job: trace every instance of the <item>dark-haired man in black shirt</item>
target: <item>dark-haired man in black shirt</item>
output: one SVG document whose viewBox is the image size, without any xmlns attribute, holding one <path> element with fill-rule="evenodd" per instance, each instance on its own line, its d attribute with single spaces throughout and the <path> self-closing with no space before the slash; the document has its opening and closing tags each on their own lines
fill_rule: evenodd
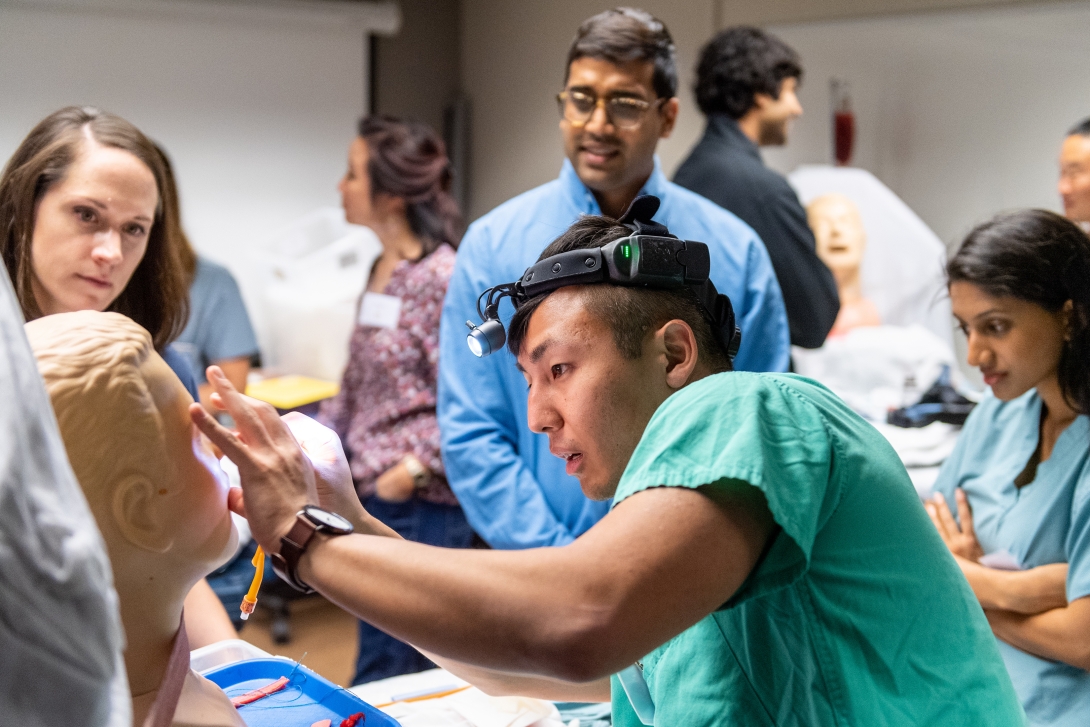
<svg viewBox="0 0 1090 727">
<path fill-rule="evenodd" d="M 785 144 L 789 121 L 803 113 L 795 92 L 803 71 L 796 53 L 777 38 L 755 28 L 737 27 L 724 30 L 702 49 L 696 88 L 697 103 L 709 119 L 705 134 L 677 171 L 674 182 L 711 200 L 737 215 L 754 229 L 766 245 L 784 296 L 792 344 L 808 348 L 821 347 L 840 310 L 835 278 L 816 255 L 815 242 L 804 211 L 793 189 L 782 176 L 764 166 L 757 147 Z"/>
</svg>

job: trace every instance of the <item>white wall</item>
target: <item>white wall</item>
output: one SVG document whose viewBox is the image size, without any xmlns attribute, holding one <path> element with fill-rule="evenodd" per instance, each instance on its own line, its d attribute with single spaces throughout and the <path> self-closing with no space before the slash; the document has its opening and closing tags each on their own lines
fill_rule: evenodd
<svg viewBox="0 0 1090 727">
<path fill-rule="evenodd" d="M 833 74 L 851 80 L 857 114 L 856 164 L 870 170 L 897 192 L 948 243 L 955 242 L 974 224 L 1005 208 L 1034 205 L 1057 209 L 1055 160 L 1063 132 L 1090 110 L 1090 3 L 1042 4 L 996 0 L 1000 7 L 769 26 L 801 53 L 807 73 L 801 96 L 807 113 L 795 126 L 789 148 L 767 152 L 768 163 L 786 173 L 800 163 L 824 163 L 830 160 L 828 81 Z M 580 21 L 617 2 L 586 0 L 558 0 L 537 3 L 496 0 L 466 0 L 463 4 L 462 83 L 473 104 L 472 219 L 506 199 L 554 177 L 563 158 L 553 97 L 561 85 L 564 55 Z M 666 21 L 679 48 L 681 115 L 673 138 L 659 146 L 664 166 L 670 174 L 703 131 L 703 119 L 692 100 L 691 84 L 698 50 L 720 26 L 770 17 L 812 17 L 818 5 L 797 0 L 778 0 L 769 7 L 749 0 L 650 0 L 637 4 Z M 983 3 L 989 0 L 898 0 L 894 4 L 843 0 L 820 8 L 820 13 L 877 12 L 888 9 Z"/>
<path fill-rule="evenodd" d="M 787 172 L 800 163 L 828 163 L 831 158 L 829 77 L 842 77 L 851 83 L 856 116 L 857 139 L 854 163 L 871 171 L 900 195 L 948 245 L 956 245 L 971 227 L 1004 209 L 1034 206 L 1060 211 L 1056 189 L 1058 148 L 1068 127 L 1090 115 L 1090 2 L 1046 6 L 986 9 L 913 16 L 775 26 L 769 28 L 800 52 L 807 72 L 800 96 L 806 114 L 795 126 L 788 148 L 766 151 L 765 158 L 773 166 Z"/>
<path fill-rule="evenodd" d="M 339 3 L 272 3 L 260 7 L 238 2 L 207 3 L 160 0 L 154 1 L 0 1 L 0 160 L 5 160 L 37 121 L 60 106 L 91 103 L 125 117 L 167 148 L 177 168 L 185 227 L 199 251 L 228 264 L 245 278 L 245 264 L 251 250 L 272 238 L 287 223 L 323 204 L 339 204 L 335 186 L 345 167 L 346 150 L 354 132 L 355 119 L 366 109 L 366 32 L 372 24 L 387 33 L 397 28 L 397 11 L 392 5 L 338 9 Z"/>
<path fill-rule="evenodd" d="M 733 24 L 742 24 L 764 26 L 780 23 L 827 20 L 942 10 L 966 9 L 971 7 L 1009 5 L 1027 5 L 1044 2 L 1049 0 L 822 0 L 818 3 L 811 0 L 718 0 L 717 27 L 724 27 Z"/>
</svg>

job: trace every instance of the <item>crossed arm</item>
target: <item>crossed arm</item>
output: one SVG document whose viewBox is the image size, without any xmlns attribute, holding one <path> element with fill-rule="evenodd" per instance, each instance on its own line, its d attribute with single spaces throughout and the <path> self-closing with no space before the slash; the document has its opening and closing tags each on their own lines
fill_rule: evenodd
<svg viewBox="0 0 1090 727">
<path fill-rule="evenodd" d="M 349 612 L 436 657 L 455 672 L 491 691 L 557 698 L 604 698 L 602 679 L 634 662 L 719 607 L 739 588 L 756 563 L 771 531 L 772 518 L 758 490 L 744 485 L 716 493 L 679 488 L 658 488 L 631 495 L 590 531 L 568 546 L 520 551 L 447 550 L 401 540 L 380 529 L 351 495 L 351 480 L 344 481 L 343 453 L 309 464 L 295 439 L 271 408 L 239 396 L 212 367 L 209 377 L 240 430 L 237 435 L 224 429 L 196 406 L 190 410 L 196 424 L 239 466 L 245 501 L 233 495 L 233 507 L 244 511 L 260 544 L 273 553 L 303 504 L 315 501 L 350 518 L 362 534 L 318 538 L 301 561 L 300 574 L 304 581 Z M 302 441 L 312 462 L 334 442 L 317 445 Z"/>
<path fill-rule="evenodd" d="M 983 552 L 975 536 L 971 510 L 964 492 L 959 489 L 956 493 L 958 521 L 954 520 L 949 506 L 940 494 L 926 504 L 928 514 L 957 561 L 979 601 L 997 638 L 1031 654 L 1090 670 L 1090 597 L 1080 598 L 1068 603 L 1066 593 L 1067 563 L 1059 563 L 1036 567 L 1023 571 L 1004 571 L 983 566 L 978 561 Z"/>
</svg>

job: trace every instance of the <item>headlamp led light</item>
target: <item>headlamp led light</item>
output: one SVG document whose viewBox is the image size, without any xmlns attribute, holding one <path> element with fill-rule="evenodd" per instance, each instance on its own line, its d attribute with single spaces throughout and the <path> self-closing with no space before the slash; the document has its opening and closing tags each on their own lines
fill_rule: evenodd
<svg viewBox="0 0 1090 727">
<path fill-rule="evenodd" d="M 568 286 L 600 283 L 656 289 L 678 289 L 686 287 L 693 291 L 716 336 L 732 362 L 741 341 L 741 333 L 736 324 L 732 306 L 728 297 L 719 293 L 710 279 L 710 254 L 706 243 L 681 240 L 670 234 L 666 227 L 650 220 L 660 205 L 657 197 L 642 196 L 636 198 L 619 222 L 633 230 L 634 234 L 614 241 L 602 247 L 573 250 L 548 257 L 529 267 L 518 281 L 495 286 L 484 291 L 478 299 L 477 309 L 482 322 L 479 326 L 467 321 L 470 332 L 466 340 L 474 356 L 483 357 L 502 349 L 507 336 L 498 315 L 499 302 L 505 297 L 510 298 L 516 310 L 529 299 Z"/>
</svg>

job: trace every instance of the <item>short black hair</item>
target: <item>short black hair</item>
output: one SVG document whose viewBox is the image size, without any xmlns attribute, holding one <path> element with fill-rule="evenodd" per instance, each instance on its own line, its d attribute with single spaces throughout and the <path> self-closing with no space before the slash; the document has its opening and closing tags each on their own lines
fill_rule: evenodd
<svg viewBox="0 0 1090 727">
<path fill-rule="evenodd" d="M 626 7 L 618 7 L 598 14 L 588 19 L 581 24 L 569 49 L 564 79 L 566 85 L 571 63 L 580 58 L 587 57 L 604 60 L 617 65 L 634 61 L 651 61 L 654 66 L 652 84 L 655 92 L 659 98 L 670 98 L 676 95 L 678 81 L 675 45 L 669 32 L 664 23 L 645 11 Z"/>
<path fill-rule="evenodd" d="M 1086 118 L 1074 126 L 1068 131 L 1067 136 L 1078 135 L 1086 137 L 1090 137 L 1090 117 Z"/>
<path fill-rule="evenodd" d="M 947 265 L 948 282 L 969 282 L 995 297 L 1012 297 L 1033 303 L 1051 312 L 1060 311 L 1069 300 L 1073 306 L 1068 333 L 1061 352 L 1058 375 L 1061 392 L 1068 403 L 1081 414 L 1090 414 L 1090 284 L 1090 239 L 1075 223 L 1051 211 L 1032 209 L 1002 214 L 972 230 Z"/>
<path fill-rule="evenodd" d="M 801 81 L 803 71 L 799 57 L 795 51 L 778 38 L 757 28 L 746 26 L 736 26 L 722 31 L 706 44 L 701 51 L 694 89 L 698 105 L 704 114 L 721 113 L 738 120 L 755 105 L 755 95 L 759 93 L 778 99 L 783 79 L 795 78 Z"/>
<path fill-rule="evenodd" d="M 587 309 L 610 329 L 614 342 L 624 357 L 631 360 L 642 356 L 645 341 L 653 330 L 671 320 L 678 319 L 687 323 L 694 332 L 700 357 L 715 373 L 732 370 L 731 360 L 713 332 L 712 325 L 694 292 L 688 287 L 673 289 L 657 289 L 606 284 L 591 284 L 584 287 L 584 302 Z M 572 250 L 598 248 L 632 234 L 631 230 L 612 218 L 601 215 L 584 215 L 544 249 L 538 260 Z M 515 356 L 519 355 L 527 332 L 529 321 L 535 311 L 550 293 L 545 293 L 529 299 L 518 307 L 508 327 L 508 348 Z"/>
</svg>

